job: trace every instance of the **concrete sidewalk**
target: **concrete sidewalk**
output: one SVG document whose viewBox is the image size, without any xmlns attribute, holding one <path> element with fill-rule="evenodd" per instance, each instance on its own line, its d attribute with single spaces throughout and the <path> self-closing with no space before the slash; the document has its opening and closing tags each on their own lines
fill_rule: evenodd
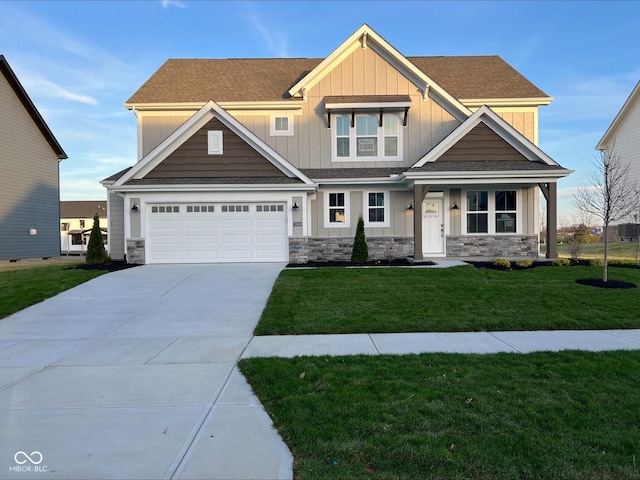
<svg viewBox="0 0 640 480">
<path fill-rule="evenodd" d="M 271 336 L 253 337 L 243 354 L 243 358 L 276 356 L 281 357 L 339 355 L 413 354 L 426 353 L 478 353 L 482 354 L 503 352 L 524 353 L 539 351 L 583 350 L 592 351 L 615 350 L 631 350 L 640 349 L 640 330 L 631 330 L 581 331 L 572 331 L 477 332 L 441 333 L 346 334 L 328 335 Z"/>
</svg>

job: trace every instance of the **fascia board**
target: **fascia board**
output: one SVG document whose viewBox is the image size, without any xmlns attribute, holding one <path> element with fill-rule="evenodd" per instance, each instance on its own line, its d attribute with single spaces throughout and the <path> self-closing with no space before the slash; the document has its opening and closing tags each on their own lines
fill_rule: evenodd
<svg viewBox="0 0 640 480">
<path fill-rule="evenodd" d="M 407 108 L 412 106 L 411 102 L 369 102 L 367 103 L 325 103 L 325 108 L 338 110 L 343 109 L 348 110 L 353 109 L 362 110 L 366 109 L 393 108 Z"/>
<path fill-rule="evenodd" d="M 315 180 L 318 185 L 339 184 L 341 185 L 346 184 L 398 184 L 403 182 L 397 175 L 396 178 L 386 177 L 353 178 L 329 178 L 317 179 Z"/>
<path fill-rule="evenodd" d="M 251 184 L 200 184 L 196 185 L 190 184 L 165 184 L 161 185 L 124 185 L 116 187 L 112 186 L 109 189 L 121 192 L 217 192 L 271 191 L 315 192 L 317 186 L 304 184 L 293 185 L 289 184 L 279 185 Z"/>
<path fill-rule="evenodd" d="M 638 82 L 605 133 L 596 146 L 596 149 L 601 151 L 606 149 L 612 141 L 619 128 L 631 111 L 636 103 L 640 101 L 640 80 Z"/>
<path fill-rule="evenodd" d="M 489 105 L 498 107 L 505 106 L 514 106 L 518 107 L 535 106 L 545 106 L 550 104 L 554 100 L 553 97 L 533 97 L 531 98 L 491 98 L 469 99 L 459 99 L 460 102 L 467 107 L 471 108 L 480 107 L 484 105 Z"/>
<path fill-rule="evenodd" d="M 226 110 L 234 110 L 238 111 L 251 110 L 274 110 L 278 111 L 283 110 L 301 110 L 305 102 L 301 100 L 288 100 L 284 101 L 266 101 L 244 102 L 221 102 L 217 105 Z M 141 112 L 150 111 L 196 111 L 202 108 L 207 102 L 186 102 L 182 103 L 147 103 L 141 104 L 135 103 L 125 103 L 124 105 L 127 109 Z"/>
<path fill-rule="evenodd" d="M 481 172 L 477 171 L 441 172 L 406 172 L 403 179 L 416 181 L 419 180 L 447 182 L 467 180 L 469 183 L 476 182 L 489 183 L 499 179 L 504 183 L 505 179 L 519 180 L 544 179 L 555 179 L 564 178 L 575 171 L 563 168 L 563 170 L 547 171 L 532 171 L 526 170 L 522 171 L 485 171 Z"/>
</svg>

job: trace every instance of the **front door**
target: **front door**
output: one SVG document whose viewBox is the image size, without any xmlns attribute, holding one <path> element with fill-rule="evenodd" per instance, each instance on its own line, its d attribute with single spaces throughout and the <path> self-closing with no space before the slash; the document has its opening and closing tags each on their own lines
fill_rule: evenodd
<svg viewBox="0 0 640 480">
<path fill-rule="evenodd" d="M 424 256 L 435 255 L 444 255 L 444 198 L 427 198 L 422 204 L 422 215 L 423 241 L 422 252 Z"/>
</svg>

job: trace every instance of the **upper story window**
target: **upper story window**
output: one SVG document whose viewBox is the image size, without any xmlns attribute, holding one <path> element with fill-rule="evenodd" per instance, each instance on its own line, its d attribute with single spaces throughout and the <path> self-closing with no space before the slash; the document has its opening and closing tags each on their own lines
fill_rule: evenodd
<svg viewBox="0 0 640 480">
<path fill-rule="evenodd" d="M 335 128 L 332 128 L 332 161 L 397 161 L 402 160 L 401 116 L 397 113 L 386 113 L 382 115 L 373 113 L 363 113 L 353 115 L 347 114 L 339 114 L 335 116 Z"/>
<path fill-rule="evenodd" d="M 291 136 L 294 134 L 293 125 L 293 116 L 272 116 L 270 120 L 270 136 Z"/>
</svg>

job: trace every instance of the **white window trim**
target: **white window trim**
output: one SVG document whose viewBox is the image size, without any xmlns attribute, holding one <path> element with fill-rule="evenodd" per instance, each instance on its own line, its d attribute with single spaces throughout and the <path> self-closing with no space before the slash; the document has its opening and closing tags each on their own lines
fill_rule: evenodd
<svg viewBox="0 0 640 480">
<path fill-rule="evenodd" d="M 368 228 L 383 227 L 390 227 L 390 217 L 389 212 L 390 194 L 388 190 L 380 190 L 371 190 L 363 192 L 363 198 L 364 226 Z M 370 193 L 384 193 L 384 222 L 369 222 L 369 208 L 382 208 L 380 207 L 370 207 L 368 202 L 368 198 Z"/>
<path fill-rule="evenodd" d="M 339 113 L 332 115 L 331 142 L 331 150 L 332 162 L 366 162 L 385 161 L 394 162 L 403 160 L 404 129 L 403 124 L 403 118 L 401 114 L 396 112 L 387 112 L 382 116 L 393 116 L 397 118 L 398 124 L 398 151 L 396 156 L 384 156 L 384 120 L 381 128 L 378 123 L 378 131 L 377 135 L 378 141 L 378 155 L 375 157 L 358 157 L 356 150 L 356 129 L 355 125 L 349 129 L 349 143 L 350 155 L 347 157 L 337 157 L 337 117 L 346 115 L 351 119 L 351 114 Z M 355 116 L 372 115 L 379 116 L 371 112 L 362 111 L 358 112 L 356 110 Z"/>
<path fill-rule="evenodd" d="M 522 219 L 523 213 L 521 189 L 507 186 L 495 188 L 486 188 L 480 187 L 463 190 L 461 200 L 461 204 L 460 208 L 462 217 L 462 235 L 493 236 L 499 236 L 518 235 L 522 234 Z M 488 209 L 486 213 L 488 214 L 488 233 L 469 233 L 467 230 L 467 213 L 478 213 L 467 210 L 467 193 L 470 191 L 488 191 Z M 496 232 L 496 224 L 495 191 L 507 191 L 509 190 L 516 192 L 516 232 Z M 504 211 L 504 212 L 513 213 L 513 210 Z"/>
<path fill-rule="evenodd" d="M 294 136 L 294 123 L 292 115 L 274 115 L 270 117 L 270 136 Z M 288 118 L 288 130 L 276 130 L 276 118 Z"/>
<path fill-rule="evenodd" d="M 211 130 L 207 132 L 208 138 L 208 155 L 223 155 L 223 131 L 215 131 Z"/>
<path fill-rule="evenodd" d="M 323 192 L 324 228 L 350 228 L 350 196 L 351 192 L 348 190 L 331 190 Z M 331 193 L 343 193 L 344 195 L 345 203 L 344 207 L 345 213 L 345 223 L 331 223 L 329 220 L 330 217 L 329 214 L 330 205 L 329 207 L 329 198 Z"/>
</svg>

